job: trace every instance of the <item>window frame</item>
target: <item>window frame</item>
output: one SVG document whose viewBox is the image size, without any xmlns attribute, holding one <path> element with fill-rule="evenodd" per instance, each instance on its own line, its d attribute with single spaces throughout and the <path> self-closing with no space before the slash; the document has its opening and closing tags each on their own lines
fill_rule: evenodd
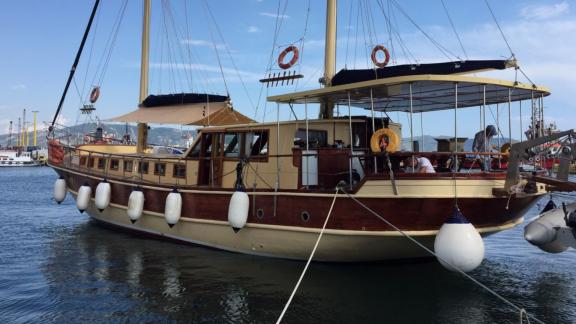
<svg viewBox="0 0 576 324">
<path fill-rule="evenodd" d="M 166 174 L 166 163 L 164 162 L 154 162 L 154 175 L 159 176 L 165 176 Z M 160 165 L 162 168 L 163 169 L 159 170 L 158 166 L 159 168 Z M 160 172 L 161 171 L 163 172 Z"/>
</svg>

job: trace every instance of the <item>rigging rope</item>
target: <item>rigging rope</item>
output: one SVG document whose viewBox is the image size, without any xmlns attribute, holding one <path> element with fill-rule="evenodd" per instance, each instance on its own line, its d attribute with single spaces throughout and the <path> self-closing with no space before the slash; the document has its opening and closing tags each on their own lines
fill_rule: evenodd
<svg viewBox="0 0 576 324">
<path fill-rule="evenodd" d="M 512 58 L 515 58 L 515 55 L 498 21 L 488 1 L 489 0 L 485 0 L 486 5 L 496 25 L 499 30 L 501 35 L 509 50 Z"/>
<path fill-rule="evenodd" d="M 341 188 L 337 187 L 329 210 L 325 220 L 322 228 L 316 241 L 312 251 L 300 276 L 285 306 L 276 323 L 277 324 L 281 323 L 282 320 L 293 299 L 293 298 L 299 287 L 305 275 L 322 237 L 333 210 L 338 193 Z"/>
<path fill-rule="evenodd" d="M 440 257 L 433 251 L 415 239 L 410 235 L 399 228 L 360 201 L 355 197 L 349 193 L 344 189 L 344 188 L 340 188 L 344 194 L 377 218 L 381 220 L 387 225 L 395 230 L 415 244 L 447 265 L 452 265 L 449 261 L 445 260 L 441 257 Z M 534 320 L 539 323 L 545 323 L 534 316 L 528 314 L 525 309 L 518 306 L 488 287 L 477 280 L 463 271 L 456 267 L 452 266 L 452 269 L 471 281 L 477 285 L 490 293 L 514 309 L 521 313 L 525 313 L 526 317 L 530 317 Z"/>
<path fill-rule="evenodd" d="M 227 84 L 226 79 L 224 72 L 224 71 L 220 57 L 220 54 L 212 32 L 212 28 L 210 28 L 210 24 L 209 23 L 208 28 L 210 37 L 213 47 L 214 50 L 216 54 L 217 61 L 221 75 L 223 81 L 227 96 L 229 97 L 230 95 L 229 89 Z M 205 11 L 209 11 L 209 9 L 208 5 L 206 1 L 202 2 L 205 6 Z M 210 11 L 210 16 L 212 17 Z"/>
<path fill-rule="evenodd" d="M 271 71 L 274 60 L 274 53 L 277 46 L 278 36 L 284 20 L 285 14 L 287 7 L 288 1 L 286 1 L 283 9 L 281 14 L 281 8 L 282 0 L 278 0 L 278 5 L 276 13 L 275 25 L 274 30 L 274 35 L 271 49 L 268 62 L 266 66 L 264 74 L 267 74 Z M 264 86 L 263 83 L 260 88 L 257 104 L 254 113 L 254 120 L 256 120 L 258 112 L 264 91 L 266 88 L 266 96 L 268 96 L 269 88 Z M 264 100 L 263 115 L 262 121 L 264 122 L 265 120 L 267 104 L 267 100 Z"/>
<path fill-rule="evenodd" d="M 466 59 L 468 59 L 469 58 L 467 53 L 464 47 L 460 37 L 457 31 L 453 22 L 446 6 L 444 0 L 440 0 L 442 4 L 444 10 L 451 26 L 456 37 Z"/>
<path fill-rule="evenodd" d="M 399 10 L 424 36 L 434 45 L 436 46 L 436 48 L 440 50 L 440 52 L 450 60 L 453 59 L 449 56 L 451 55 L 456 58 L 460 60 L 461 60 L 459 57 L 443 46 L 433 38 L 420 27 L 407 13 L 400 5 L 396 0 L 390 0 Z"/>
<path fill-rule="evenodd" d="M 232 55 L 220 29 L 207 1 L 203 0 L 204 3 L 211 19 L 216 29 L 218 35 L 221 40 L 224 44 L 224 48 L 227 54 L 241 84 L 247 98 L 253 108 L 257 107 L 256 106 L 253 101 L 251 96 L 244 81 Z"/>
</svg>

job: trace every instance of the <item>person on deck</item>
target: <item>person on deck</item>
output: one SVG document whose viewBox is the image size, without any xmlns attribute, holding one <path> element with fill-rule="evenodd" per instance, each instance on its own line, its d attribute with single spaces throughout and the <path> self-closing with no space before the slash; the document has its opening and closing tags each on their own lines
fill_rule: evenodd
<svg viewBox="0 0 576 324">
<path fill-rule="evenodd" d="M 407 166 L 406 171 L 409 172 L 413 170 L 414 173 L 435 173 L 435 171 L 429 159 L 425 157 L 421 157 L 416 156 L 412 157 L 408 157 L 405 161 L 405 165 Z"/>
<path fill-rule="evenodd" d="M 497 135 L 497 131 L 494 125 L 488 125 L 485 130 L 482 130 L 475 134 L 473 142 L 472 147 L 473 152 L 490 152 L 492 148 L 491 141 L 494 136 Z M 489 155 L 484 155 L 480 157 L 480 164 L 481 170 L 485 171 L 490 170 L 490 161 L 491 159 Z"/>
</svg>

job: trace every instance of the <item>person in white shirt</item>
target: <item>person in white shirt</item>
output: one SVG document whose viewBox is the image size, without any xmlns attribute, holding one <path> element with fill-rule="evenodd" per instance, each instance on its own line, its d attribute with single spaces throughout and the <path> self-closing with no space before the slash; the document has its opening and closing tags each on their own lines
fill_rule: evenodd
<svg viewBox="0 0 576 324">
<path fill-rule="evenodd" d="M 413 172 L 418 173 L 435 173 L 435 171 L 429 159 L 425 157 L 421 157 L 416 156 L 412 157 L 408 157 L 405 161 L 406 168 L 407 172 L 411 172 L 413 169 Z"/>
</svg>

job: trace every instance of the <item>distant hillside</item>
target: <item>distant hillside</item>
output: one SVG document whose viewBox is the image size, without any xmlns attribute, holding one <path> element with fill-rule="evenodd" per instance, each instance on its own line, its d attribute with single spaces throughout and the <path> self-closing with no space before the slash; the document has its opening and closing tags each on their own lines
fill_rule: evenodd
<svg viewBox="0 0 576 324">
<path fill-rule="evenodd" d="M 152 144 L 163 145 L 186 146 L 186 140 L 189 135 L 196 137 L 196 131 L 181 131 L 180 129 L 168 127 L 152 127 L 149 132 L 148 137 L 148 142 Z M 71 142 L 81 141 L 85 134 L 92 133 L 96 130 L 96 123 L 87 123 L 65 128 L 71 137 Z M 126 126 L 119 124 L 101 124 L 106 137 L 111 136 L 120 140 L 126 132 Z M 37 136 L 38 140 L 38 146 L 46 147 L 46 131 L 39 131 Z M 137 130 L 137 126 L 128 126 L 128 132 L 132 139 L 136 139 Z M 9 134 L 4 134 L 0 136 L 0 146 L 8 146 Z M 12 134 L 11 145 L 16 145 L 17 141 L 17 134 Z M 29 145 L 33 145 L 33 132 L 29 132 Z"/>
</svg>

